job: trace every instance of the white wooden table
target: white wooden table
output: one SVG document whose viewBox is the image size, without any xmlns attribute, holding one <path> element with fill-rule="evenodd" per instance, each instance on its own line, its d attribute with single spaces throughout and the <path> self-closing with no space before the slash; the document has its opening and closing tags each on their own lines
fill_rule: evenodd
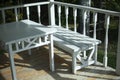
<svg viewBox="0 0 120 80">
<path fill-rule="evenodd" d="M 6 48 L 9 52 L 10 61 L 11 65 L 12 79 L 13 80 L 17 80 L 16 75 L 16 71 L 14 61 L 14 53 L 20 52 L 26 50 L 30 50 L 30 49 L 45 45 L 49 45 L 49 49 L 50 61 L 50 70 L 54 71 L 54 60 L 53 45 L 53 35 L 52 35 L 55 31 L 56 33 L 56 29 L 46 27 L 46 26 L 41 25 L 29 20 L 21 20 L 23 21 L 9 23 L 0 25 L 0 40 L 5 46 L 5 50 Z"/>
</svg>

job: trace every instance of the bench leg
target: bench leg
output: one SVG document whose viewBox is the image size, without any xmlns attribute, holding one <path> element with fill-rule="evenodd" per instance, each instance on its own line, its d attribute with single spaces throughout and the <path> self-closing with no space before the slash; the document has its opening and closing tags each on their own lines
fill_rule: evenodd
<svg viewBox="0 0 120 80">
<path fill-rule="evenodd" d="M 50 69 L 51 71 L 55 71 L 54 64 L 54 53 L 53 40 L 53 35 L 51 35 L 53 34 L 49 35 L 50 44 L 49 45 L 49 57 L 50 65 Z"/>
<path fill-rule="evenodd" d="M 76 57 L 73 52 L 72 59 L 72 71 L 75 75 L 76 73 Z"/>
<path fill-rule="evenodd" d="M 93 64 L 97 65 L 97 56 L 98 46 L 96 44 L 95 49 L 94 56 L 93 57 L 95 61 L 95 63 Z"/>
</svg>

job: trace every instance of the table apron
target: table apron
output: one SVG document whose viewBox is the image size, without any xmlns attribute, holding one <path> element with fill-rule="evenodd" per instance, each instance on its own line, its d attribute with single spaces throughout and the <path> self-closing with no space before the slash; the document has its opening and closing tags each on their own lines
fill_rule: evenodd
<svg viewBox="0 0 120 80">
<path fill-rule="evenodd" d="M 49 39 L 51 39 L 49 37 L 51 37 L 49 36 L 50 34 L 49 35 L 43 36 L 42 37 L 34 37 L 34 38 L 29 38 L 24 40 L 24 39 L 19 41 L 15 41 L 6 45 L 8 46 L 8 49 L 10 49 L 10 50 L 7 51 L 11 51 L 10 53 L 16 53 L 34 48 L 50 44 L 50 40 Z M 52 34 L 51 35 L 52 35 Z M 10 49 L 11 48 L 11 49 Z"/>
</svg>

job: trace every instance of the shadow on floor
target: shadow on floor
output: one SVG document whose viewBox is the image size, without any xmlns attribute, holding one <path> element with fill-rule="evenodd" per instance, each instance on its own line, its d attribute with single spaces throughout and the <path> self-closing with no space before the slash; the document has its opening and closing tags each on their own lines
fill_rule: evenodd
<svg viewBox="0 0 120 80">
<path fill-rule="evenodd" d="M 70 56 L 55 50 L 55 70 L 56 68 L 55 72 L 51 72 L 49 69 L 49 51 L 47 47 L 46 49 L 46 45 L 45 47 L 40 47 L 38 51 L 38 49 L 32 49 L 32 54 L 30 55 L 29 56 L 28 51 L 24 51 L 15 55 L 15 63 L 16 67 L 21 67 L 24 69 L 21 71 L 23 74 L 23 75 L 27 73 L 24 73 L 25 68 L 26 69 L 30 71 L 35 70 L 39 73 L 40 72 L 38 71 L 44 70 L 47 74 L 44 76 L 47 77 L 46 75 L 50 75 L 53 79 L 58 80 L 76 80 L 76 76 L 78 78 L 79 76 L 79 79 L 77 80 L 81 80 L 80 77 L 95 78 L 100 79 L 111 80 L 115 80 L 115 79 L 110 79 L 109 77 L 104 77 L 100 75 L 103 75 L 116 76 L 115 72 L 113 71 L 109 71 L 102 69 L 93 68 L 89 68 L 89 67 L 81 69 L 82 70 L 77 71 L 77 74 L 76 75 L 72 74 L 71 70 L 72 68 L 71 63 L 72 65 L 71 58 Z M 2 64 L 5 66 L 2 68 L 8 67 L 9 65 L 9 58 L 5 55 L 2 56 L 3 60 L 5 58 L 6 60 L 2 62 L 1 62 L 0 66 Z M 0 74 L 0 80 L 5 80 L 2 74 Z M 101 67 L 103 66 L 99 65 L 95 67 L 99 67 L 103 68 Z M 91 75 L 91 74 L 95 74 L 96 75 Z M 26 76 L 26 77 L 30 77 L 28 76 L 30 75 Z M 118 80 L 120 79 L 116 79 L 116 80 Z M 7 66 L 4 65 L 6 65 L 7 63 Z M 63 75 L 68 75 L 66 76 Z M 1 57 L 0 59 L 1 61 Z M 39 75 L 41 74 L 37 74 Z M 71 77 L 72 75 L 72 79 Z M 101 76 L 98 76 L 99 75 Z"/>
<path fill-rule="evenodd" d="M 10 64 L 8 56 L 5 55 L 5 53 L 1 53 L 3 54 L 0 54 L 0 69 L 2 69 L 6 68 L 10 66 Z"/>
<path fill-rule="evenodd" d="M 49 69 L 49 52 L 48 48 L 42 47 L 40 47 L 38 51 L 38 49 L 32 49 L 32 53 L 30 56 L 27 51 L 21 52 L 23 53 L 18 53 L 18 54 L 22 59 L 15 58 L 15 65 L 18 66 L 29 68 L 30 68 L 34 69 L 38 71 L 43 70 L 53 77 L 54 79 L 59 80 L 74 80 L 76 79 L 72 79 L 68 77 L 63 77 L 57 74 L 59 72 L 63 73 L 61 74 L 65 74 L 69 73 L 67 72 L 62 69 L 68 69 L 69 72 L 70 74 L 71 73 L 70 68 L 71 68 L 70 65 L 71 67 L 71 62 L 67 61 L 61 57 L 57 55 L 56 54 L 58 53 L 55 53 L 55 68 L 56 68 L 55 72 L 51 72 Z M 59 70 L 61 69 L 64 71 Z M 65 64 L 67 65 L 62 65 Z"/>
<path fill-rule="evenodd" d="M 0 80 L 5 80 L 5 79 L 1 73 L 0 74 Z"/>
<path fill-rule="evenodd" d="M 96 79 L 97 78 L 97 79 L 103 79 L 103 80 L 120 80 L 120 79 L 114 79 L 120 76 L 117 76 L 117 74 L 114 71 L 103 70 L 103 69 L 95 69 L 95 68 L 93 69 L 92 68 L 83 68 L 83 69 L 79 70 L 80 72 L 83 72 L 88 74 L 78 74 L 79 76 L 84 76 L 85 77 L 91 78 L 91 77 Z M 104 67 L 103 68 L 104 68 Z M 113 76 L 113 77 L 112 76 Z M 111 77 L 112 77 L 112 78 Z"/>
</svg>

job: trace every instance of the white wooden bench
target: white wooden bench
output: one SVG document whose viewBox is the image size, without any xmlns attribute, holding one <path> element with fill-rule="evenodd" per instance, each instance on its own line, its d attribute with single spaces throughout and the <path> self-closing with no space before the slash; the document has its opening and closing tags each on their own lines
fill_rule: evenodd
<svg viewBox="0 0 120 80">
<path fill-rule="evenodd" d="M 51 26 L 57 29 L 57 31 L 54 35 L 54 45 L 59 48 L 60 48 L 65 51 L 71 54 L 72 58 L 72 72 L 75 73 L 76 73 L 76 71 L 82 68 L 87 67 L 87 66 L 92 64 L 96 64 L 97 60 L 97 45 L 101 43 L 101 41 L 87 36 L 85 36 L 82 34 L 69 30 L 65 29 L 66 28 Z M 78 60 L 81 63 L 79 64 L 78 65 Z"/>
</svg>

